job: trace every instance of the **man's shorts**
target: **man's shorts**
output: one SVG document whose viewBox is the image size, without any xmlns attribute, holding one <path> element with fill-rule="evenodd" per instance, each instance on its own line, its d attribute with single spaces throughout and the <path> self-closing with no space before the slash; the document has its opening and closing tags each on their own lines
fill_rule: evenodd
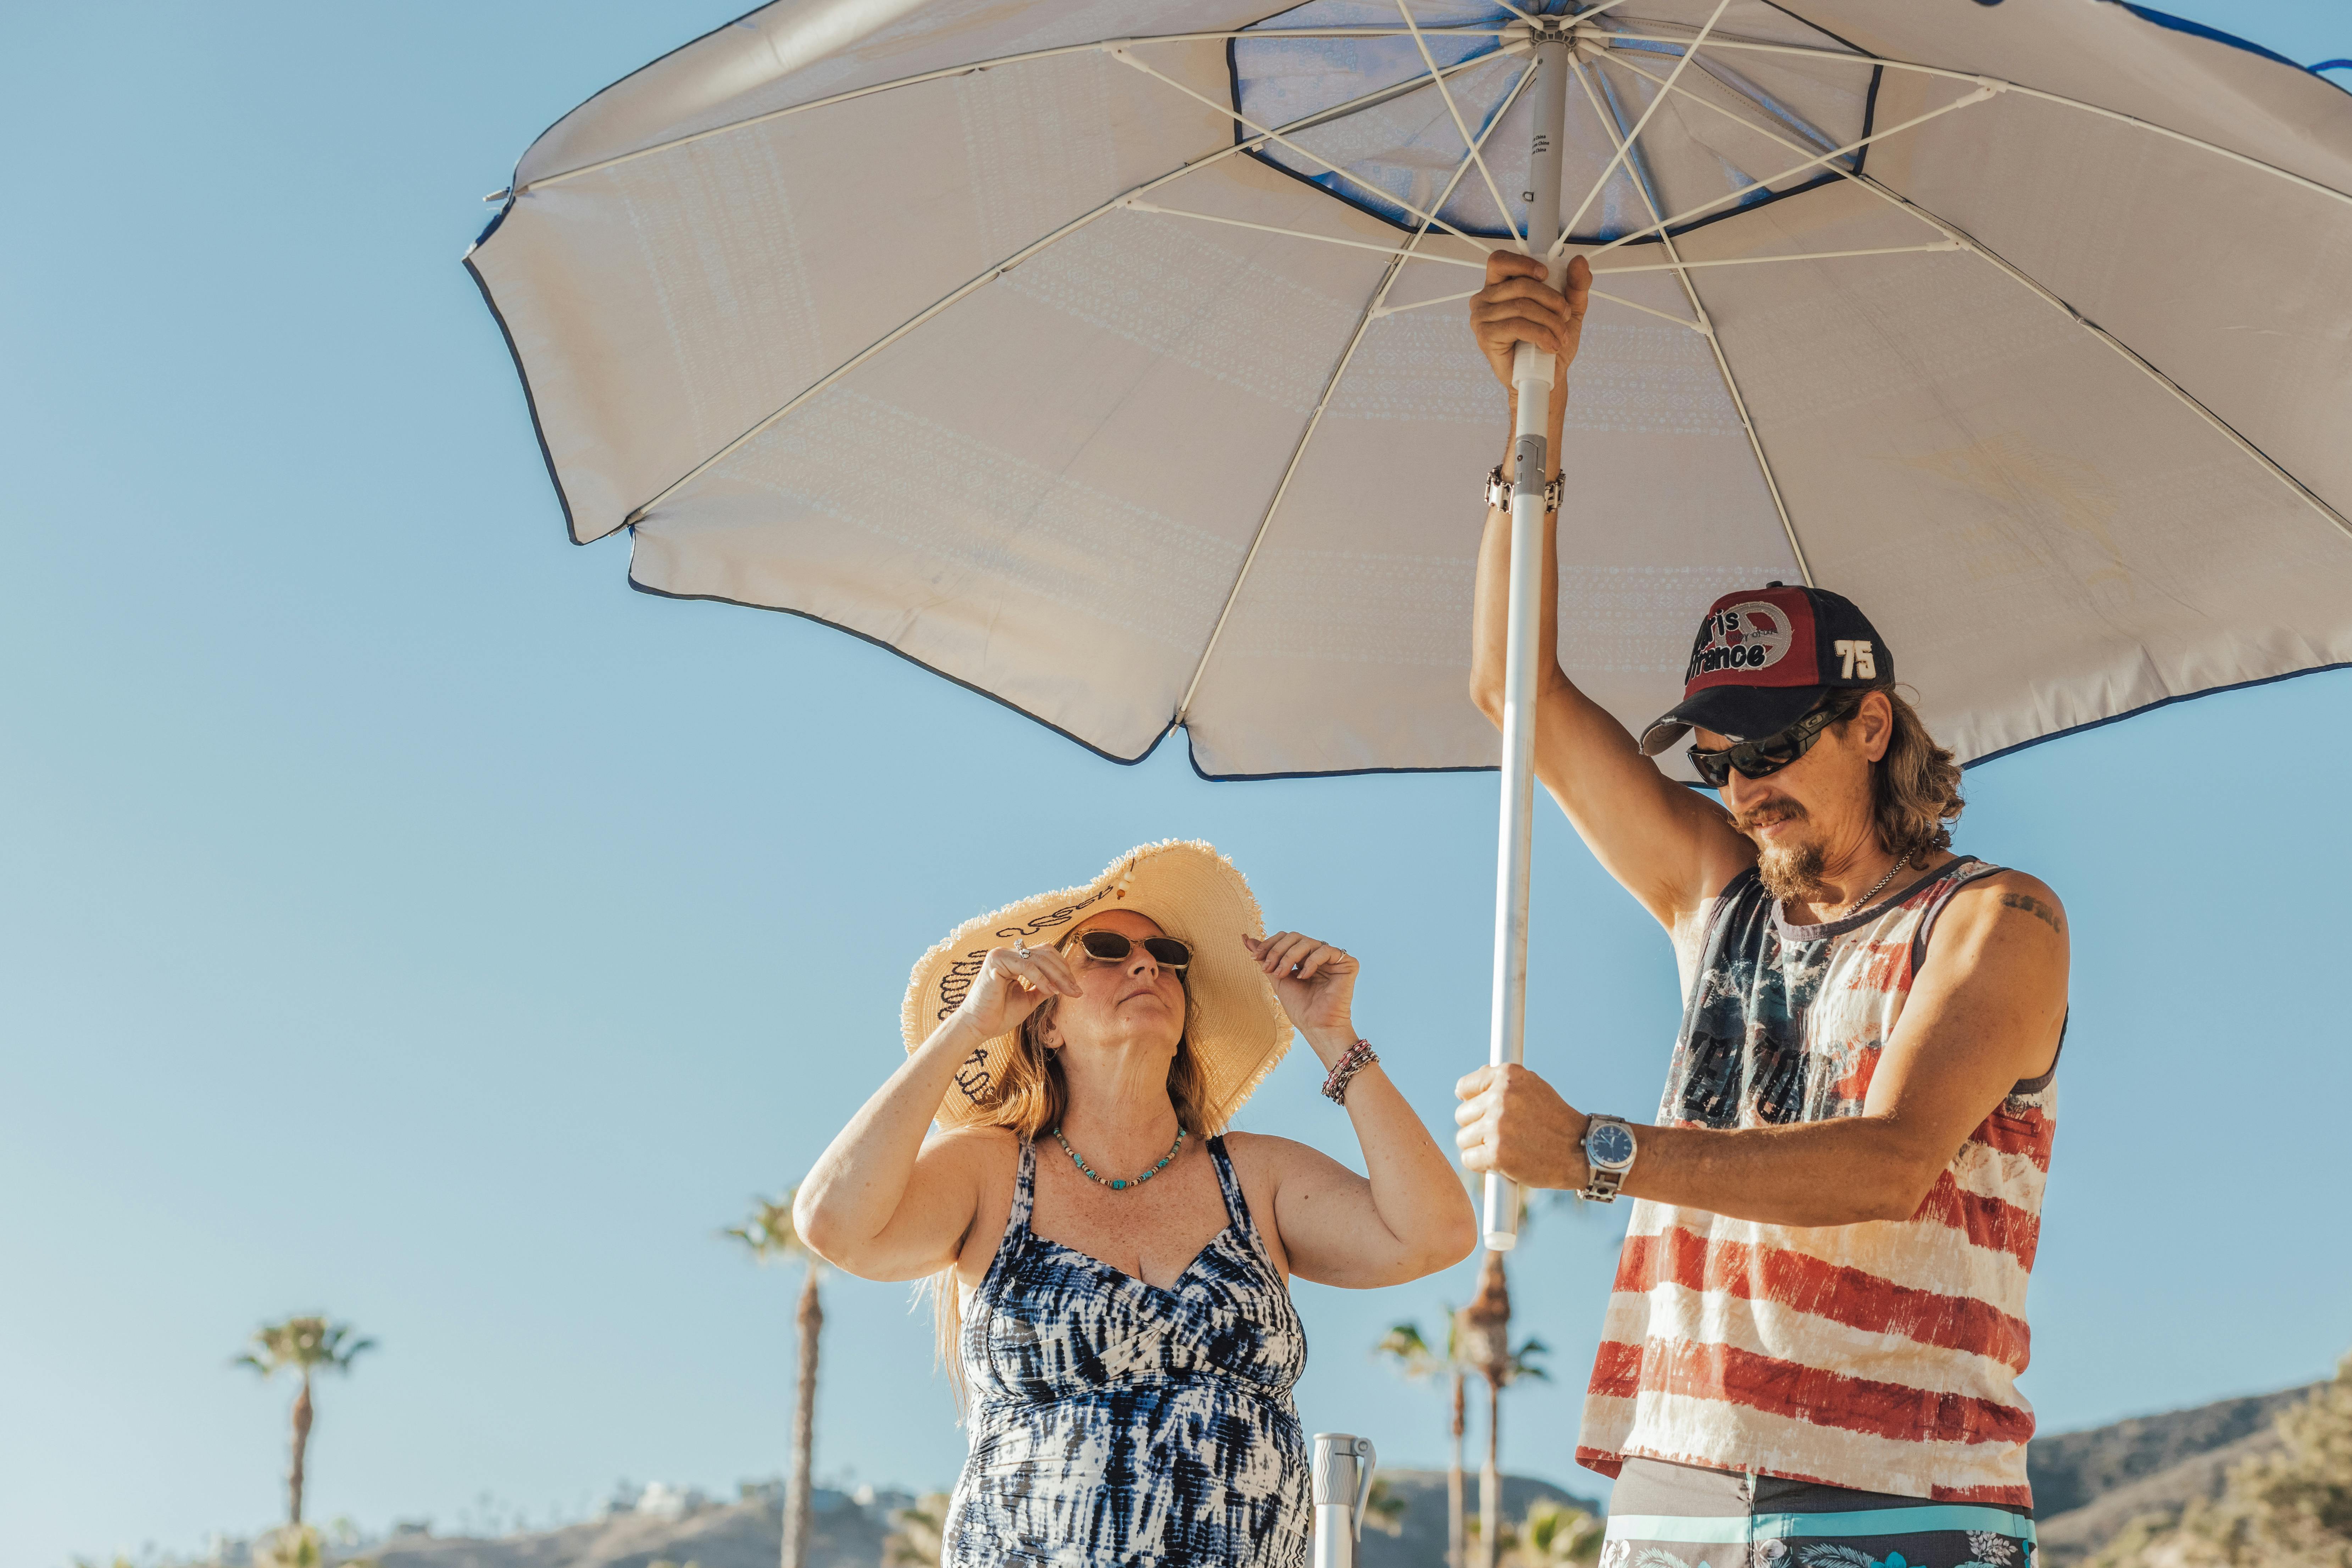
<svg viewBox="0 0 2352 1568">
<path fill-rule="evenodd" d="M 2030 1510 L 1896 1496 L 1636 1458 L 1626 1460 L 1610 1500 L 1601 1568 L 2032 1568 L 2034 1527 Z"/>
</svg>

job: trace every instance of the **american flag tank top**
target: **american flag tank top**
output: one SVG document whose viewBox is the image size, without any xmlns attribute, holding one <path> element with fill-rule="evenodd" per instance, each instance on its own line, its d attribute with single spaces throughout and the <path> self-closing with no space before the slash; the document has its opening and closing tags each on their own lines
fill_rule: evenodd
<svg viewBox="0 0 2352 1568">
<path fill-rule="evenodd" d="M 2029 1360 L 2025 1302 L 2054 1129 L 2054 1064 L 2041 1079 L 2020 1083 L 1970 1136 L 1911 1218 L 1809 1228 L 1763 1224 L 1648 1201 L 1634 1202 L 1585 1407 L 1578 1459 L 1612 1477 L 1630 1455 L 1906 1496 L 2031 1508 L 2025 1461 L 2033 1413 L 2014 1384 Z M 1657 1121 L 1727 1129 L 1856 1116 L 1921 963 L 1937 917 L 1958 889 L 2000 868 L 1965 857 L 1872 907 L 1827 925 L 1790 926 L 1751 868 L 1719 895 L 1685 980 L 1685 1014 Z"/>
</svg>

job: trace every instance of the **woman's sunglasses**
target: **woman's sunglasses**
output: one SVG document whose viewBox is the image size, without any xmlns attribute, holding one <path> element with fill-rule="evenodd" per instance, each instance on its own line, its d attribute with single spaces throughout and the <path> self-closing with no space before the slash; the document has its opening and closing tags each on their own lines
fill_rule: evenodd
<svg viewBox="0 0 2352 1568">
<path fill-rule="evenodd" d="M 1108 963 L 1122 962 L 1130 955 L 1136 944 L 1135 941 L 1120 932 L 1098 930 L 1083 932 L 1076 940 L 1090 957 Z M 1161 967 L 1181 971 L 1189 966 L 1192 955 L 1189 946 L 1182 942 L 1163 936 L 1140 939 L 1140 945 Z"/>
<path fill-rule="evenodd" d="M 1809 752 L 1825 728 L 1852 715 L 1856 703 L 1834 698 L 1778 732 L 1713 752 L 1692 746 L 1686 752 L 1696 773 L 1709 787 L 1723 789 L 1734 770 L 1750 780 L 1765 778 L 1793 763 Z"/>
</svg>

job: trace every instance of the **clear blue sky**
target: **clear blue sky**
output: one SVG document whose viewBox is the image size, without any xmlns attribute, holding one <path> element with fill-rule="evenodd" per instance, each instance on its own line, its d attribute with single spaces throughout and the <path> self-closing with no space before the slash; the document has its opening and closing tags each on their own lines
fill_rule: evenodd
<svg viewBox="0 0 2352 1568">
<path fill-rule="evenodd" d="M 886 654 L 797 619 L 631 594 L 621 544 L 568 545 L 499 335 L 457 259 L 523 147 L 581 98 L 730 14 L 727 4 L 12 6 L 0 20 L 0 110 L 11 240 L 0 260 L 0 507 L 9 591 L 0 642 L 0 1561 L 29 1564 L 267 1526 L 278 1510 L 287 1396 L 226 1364 L 259 1321 L 323 1307 L 382 1340 L 352 1379 L 322 1387 L 311 1477 L 318 1517 L 457 1519 L 486 1493 L 539 1517 L 601 1498 L 621 1476 L 722 1489 L 784 1464 L 792 1287 L 713 1239 L 754 1192 L 785 1186 L 897 1058 L 896 1006 L 909 961 L 961 916 L 1080 878 L 1141 839 L 1205 836 L 1239 858 L 1276 921 L 1341 939 L 1368 960 L 1360 1021 L 1433 1121 L 1484 1044 L 1494 784 L 1488 775 L 1207 785 L 1173 749 L 1124 770 Z M 2080 964 L 2027 1387 L 2052 1429 L 2320 1376 L 2352 1338 L 2341 1117 L 2352 1089 L 2341 993 L 2352 673 L 2181 705 L 1977 770 L 1961 847 L 2042 873 L 2072 906 Z M 1650 1110 L 1678 1011 L 1667 946 L 1549 812 L 1539 838 L 1533 1058 L 1592 1107 Z M 831 1279 L 820 1464 L 838 1478 L 943 1485 L 963 1447 L 903 1289 Z M 1612 1218 L 1543 1220 L 1516 1268 L 1520 1323 L 1552 1344 L 1560 1384 L 1512 1395 L 1507 1463 L 1578 1487 L 1571 1427 L 1617 1235 Z M 1441 1453 L 1438 1403 L 1365 1361 L 1382 1325 L 1465 1297 L 1467 1271 L 1371 1296 L 1300 1288 L 1315 1353 L 1299 1401 L 1310 1426 L 1364 1431 L 1402 1461 Z M 2303 60 L 2352 53 L 2352 23 L 2337 5 L 2200 2 L 2197 13 Z M 1337 1147 L 1342 1128 L 1294 1063 L 1244 1120 Z"/>
</svg>

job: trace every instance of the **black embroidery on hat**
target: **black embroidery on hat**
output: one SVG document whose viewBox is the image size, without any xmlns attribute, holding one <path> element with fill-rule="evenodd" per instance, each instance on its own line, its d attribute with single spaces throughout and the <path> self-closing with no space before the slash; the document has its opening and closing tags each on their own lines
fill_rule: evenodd
<svg viewBox="0 0 2352 1568">
<path fill-rule="evenodd" d="M 938 987 L 939 1005 L 934 1017 L 942 1021 L 961 1005 L 986 959 L 989 948 L 973 948 L 943 972 Z M 1082 900 L 1039 915 L 1024 924 L 1001 928 L 992 934 L 1000 940 L 1018 941 L 1068 923 L 1078 914 L 1108 896 L 1111 889 L 1106 888 Z"/>
<path fill-rule="evenodd" d="M 985 1099 L 992 1086 L 992 1076 L 987 1066 L 989 1050 L 984 1045 L 975 1049 L 960 1066 L 953 1081 L 971 1103 L 978 1104 Z"/>
</svg>

